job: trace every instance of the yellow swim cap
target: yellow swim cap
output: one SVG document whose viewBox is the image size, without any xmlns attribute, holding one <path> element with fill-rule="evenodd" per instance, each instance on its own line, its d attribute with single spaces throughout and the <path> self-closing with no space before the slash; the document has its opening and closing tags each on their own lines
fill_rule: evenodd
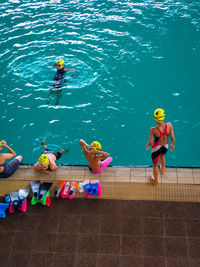
<svg viewBox="0 0 200 267">
<path fill-rule="evenodd" d="M 38 163 L 39 161 L 39 164 L 43 165 L 47 164 L 45 165 L 49 165 L 49 160 L 46 154 L 42 154 L 39 158 Z"/>
<path fill-rule="evenodd" d="M 56 64 L 57 65 L 61 65 L 59 66 L 64 67 L 64 60 L 61 59 L 57 61 Z"/>
<path fill-rule="evenodd" d="M 101 144 L 97 141 L 93 141 L 91 145 L 91 146 L 96 148 L 97 150 L 101 150 L 102 148 Z"/>
<path fill-rule="evenodd" d="M 162 123 L 164 121 L 165 117 L 165 111 L 163 109 L 159 108 L 155 110 L 154 113 L 154 118 L 157 123 Z"/>
<path fill-rule="evenodd" d="M 2 145 L 1 140 L 0 142 L 0 148 Z"/>
</svg>

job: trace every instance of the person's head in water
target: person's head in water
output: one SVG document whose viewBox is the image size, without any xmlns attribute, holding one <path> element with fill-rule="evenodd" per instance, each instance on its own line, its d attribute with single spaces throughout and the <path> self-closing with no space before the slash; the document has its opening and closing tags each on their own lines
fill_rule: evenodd
<svg viewBox="0 0 200 267">
<path fill-rule="evenodd" d="M 39 158 L 39 160 L 38 161 L 41 168 L 41 169 L 46 170 L 48 169 L 49 165 L 49 160 L 46 154 L 42 154 Z"/>
<path fill-rule="evenodd" d="M 60 70 L 64 68 L 64 60 L 61 59 L 56 62 L 56 66 L 57 70 Z"/>
<path fill-rule="evenodd" d="M 163 123 L 163 122 L 165 118 L 165 111 L 163 109 L 159 108 L 155 110 L 154 113 L 154 118 L 157 123 Z"/>
<path fill-rule="evenodd" d="M 2 147 L 2 142 L 0 140 L 0 152 L 2 150 L 3 146 Z"/>
</svg>

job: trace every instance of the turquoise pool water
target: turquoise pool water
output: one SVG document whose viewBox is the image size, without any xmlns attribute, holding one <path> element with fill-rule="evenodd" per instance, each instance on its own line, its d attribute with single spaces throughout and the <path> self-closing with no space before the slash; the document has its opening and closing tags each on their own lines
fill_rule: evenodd
<svg viewBox="0 0 200 267">
<path fill-rule="evenodd" d="M 173 123 L 176 140 L 175 151 L 167 154 L 166 158 L 168 166 L 200 166 L 200 147 L 199 143 L 200 129 L 199 103 L 200 99 L 199 83 L 200 41 L 199 28 L 200 1 L 176 1 L 171 0 L 159 1 L 111 1 L 85 0 L 63 1 L 59 0 L 29 1 L 12 0 L 0 2 L 0 75 L 1 79 L 0 96 L 0 119 L 1 131 L 0 138 L 6 140 L 18 153 L 24 155 L 24 163 L 34 163 L 41 152 L 40 142 L 45 137 L 51 149 L 56 149 L 66 145 L 70 148 L 70 152 L 63 156 L 59 163 L 64 164 L 87 164 L 79 145 L 79 139 L 83 138 L 89 143 L 98 139 L 102 144 L 104 150 L 111 153 L 114 159 L 113 165 L 151 165 L 150 150 L 146 152 L 145 147 L 148 140 L 150 127 L 155 125 L 152 112 L 159 106 L 166 110 L 166 120 Z M 66 75 L 67 82 L 64 84 L 59 105 L 55 107 L 53 99 L 47 106 L 47 100 L 52 81 L 56 71 L 55 68 L 47 68 L 60 58 L 64 58 L 67 68 L 75 68 L 75 74 L 71 79 Z"/>
</svg>

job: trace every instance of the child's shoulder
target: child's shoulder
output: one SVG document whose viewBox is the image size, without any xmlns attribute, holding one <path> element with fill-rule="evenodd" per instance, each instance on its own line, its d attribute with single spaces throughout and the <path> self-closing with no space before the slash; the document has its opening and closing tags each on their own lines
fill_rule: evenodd
<svg viewBox="0 0 200 267">
<path fill-rule="evenodd" d="M 153 130 L 157 129 L 157 126 L 154 126 L 150 128 L 151 131 L 155 131 Z"/>
</svg>

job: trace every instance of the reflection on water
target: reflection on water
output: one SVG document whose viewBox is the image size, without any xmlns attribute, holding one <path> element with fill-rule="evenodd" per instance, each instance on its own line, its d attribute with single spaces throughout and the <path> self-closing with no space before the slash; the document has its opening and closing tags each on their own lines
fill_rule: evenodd
<svg viewBox="0 0 200 267">
<path fill-rule="evenodd" d="M 194 166 L 199 166 L 199 153 L 192 150 L 196 145 L 195 141 L 200 133 L 199 111 L 199 49 L 200 45 L 199 32 L 199 19 L 200 3 L 196 1 L 183 1 L 179 2 L 168 0 L 160 2 L 156 1 L 89 1 L 85 0 L 69 1 L 24 1 L 12 0 L 0 2 L 0 61 L 1 87 L 0 91 L 1 111 L 0 120 L 3 127 L 1 137 L 13 143 L 18 153 L 23 154 L 25 162 L 34 162 L 38 154 L 34 147 L 39 147 L 42 137 L 53 143 L 66 144 L 72 148 L 68 154 L 61 159 L 60 163 L 82 164 L 86 163 L 79 146 L 79 139 L 83 138 L 90 142 L 94 140 L 101 141 L 104 149 L 113 155 L 115 165 L 150 165 L 151 161 L 149 153 L 145 151 L 145 145 L 148 139 L 150 127 L 154 125 L 152 113 L 159 106 L 166 110 L 166 120 L 173 122 L 177 145 L 175 151 L 167 156 L 167 165 Z M 49 93 L 56 70 L 52 65 L 60 58 L 64 59 L 66 67 L 75 69 L 75 74 L 70 79 L 70 73 L 66 73 L 66 81 L 63 85 L 62 94 L 59 105 L 55 106 L 53 100 L 48 106 L 47 102 Z M 191 130 L 193 137 L 191 141 Z"/>
</svg>

